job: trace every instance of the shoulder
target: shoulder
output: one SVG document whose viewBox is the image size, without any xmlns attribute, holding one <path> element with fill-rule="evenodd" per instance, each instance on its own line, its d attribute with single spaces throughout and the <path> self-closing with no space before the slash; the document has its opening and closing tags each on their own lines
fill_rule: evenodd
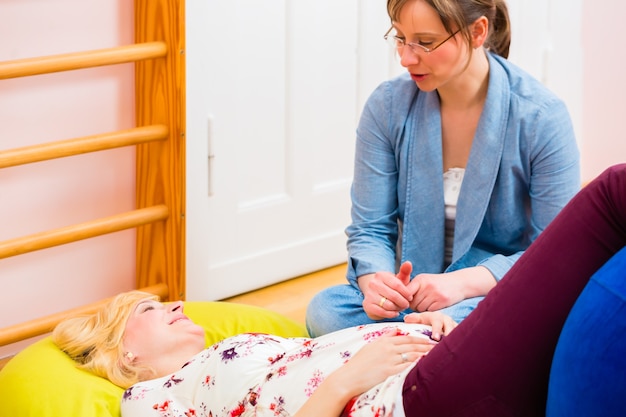
<svg viewBox="0 0 626 417">
<path fill-rule="evenodd" d="M 373 91 L 368 100 L 367 106 L 384 107 L 390 111 L 397 111 L 403 108 L 407 109 L 411 107 L 417 96 L 419 91 L 415 83 L 410 77 L 408 73 L 404 73 L 400 75 L 379 84 L 377 88 Z"/>
<path fill-rule="evenodd" d="M 379 131 L 385 136 L 391 138 L 397 137 L 403 130 L 408 118 L 418 102 L 419 91 L 415 83 L 410 77 L 408 72 L 383 82 L 372 92 L 367 101 L 361 115 L 359 126 L 365 131 Z"/>
<path fill-rule="evenodd" d="M 488 53 L 490 64 L 490 85 L 503 90 L 508 90 L 510 95 L 510 100 L 515 101 L 522 105 L 531 107 L 542 108 L 549 108 L 556 105 L 563 105 L 562 100 L 538 80 L 523 69 L 506 59 L 491 53 Z"/>
</svg>

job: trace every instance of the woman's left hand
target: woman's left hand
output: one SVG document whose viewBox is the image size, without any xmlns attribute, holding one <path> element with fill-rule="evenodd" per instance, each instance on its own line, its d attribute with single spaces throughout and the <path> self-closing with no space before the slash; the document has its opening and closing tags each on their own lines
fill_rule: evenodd
<svg viewBox="0 0 626 417">
<path fill-rule="evenodd" d="M 390 331 L 362 347 L 356 354 L 343 365 L 330 374 L 320 385 L 293 417 L 310 417 L 339 415 L 349 400 L 363 393 L 391 376 L 401 372 L 430 351 L 437 343 L 424 337 L 405 335 L 398 331 Z"/>
<path fill-rule="evenodd" d="M 476 266 L 439 274 L 432 274 L 424 273 L 416 275 L 408 286 L 414 291 L 414 296 L 410 303 L 410 308 L 415 311 L 421 312 L 428 311 L 435 311 L 448 307 L 461 301 L 469 298 L 486 295 L 490 289 L 496 285 L 496 281 L 494 277 L 488 269 L 482 266 Z"/>
<path fill-rule="evenodd" d="M 354 389 L 354 396 L 364 392 L 389 377 L 402 371 L 425 355 L 437 344 L 433 341 L 419 336 L 400 335 L 394 331 L 385 334 L 361 348 L 348 362 L 337 371 L 335 377 L 340 377 Z"/>
<path fill-rule="evenodd" d="M 412 313 L 405 316 L 403 320 L 407 323 L 412 323 L 428 325 L 432 327 L 432 334 L 431 338 L 436 341 L 439 341 L 443 335 L 448 335 L 458 324 L 449 316 L 438 311 L 432 312 Z"/>
</svg>

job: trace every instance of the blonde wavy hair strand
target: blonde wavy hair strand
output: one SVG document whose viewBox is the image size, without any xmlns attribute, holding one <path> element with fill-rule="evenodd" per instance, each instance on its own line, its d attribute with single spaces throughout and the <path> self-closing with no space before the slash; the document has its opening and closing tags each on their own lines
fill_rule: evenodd
<svg viewBox="0 0 626 417">
<path fill-rule="evenodd" d="M 130 361 L 124 359 L 125 352 L 122 341 L 127 321 L 136 305 L 143 300 L 159 300 L 158 296 L 139 291 L 131 291 L 117 295 L 106 305 L 93 314 L 66 319 L 57 325 L 52 334 L 52 340 L 56 345 L 78 363 L 78 367 L 94 374 L 108 379 L 115 384 L 123 388 L 127 388 L 153 374 L 153 370 L 145 366 L 135 365 Z"/>
</svg>

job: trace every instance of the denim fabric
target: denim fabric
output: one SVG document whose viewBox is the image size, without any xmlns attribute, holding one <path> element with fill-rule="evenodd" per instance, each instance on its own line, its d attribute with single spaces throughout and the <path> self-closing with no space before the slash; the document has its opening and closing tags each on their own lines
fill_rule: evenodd
<svg viewBox="0 0 626 417">
<path fill-rule="evenodd" d="M 487 98 L 476 132 L 458 201 L 452 264 L 444 268 L 444 210 L 440 104 L 437 92 L 421 92 L 407 74 L 381 84 L 368 99 L 358 126 L 354 178 L 351 191 L 352 205 L 352 223 L 346 228 L 348 253 L 347 281 L 357 289 L 356 277 L 380 271 L 396 271 L 401 261 L 412 261 L 414 273 L 439 273 L 479 265 L 487 267 L 499 281 L 524 251 L 580 188 L 579 154 L 570 118 L 564 103 L 537 81 L 508 61 L 489 53 L 490 73 Z M 346 293 L 345 289 L 337 288 L 318 294 L 308 310 L 307 321 L 310 328 L 325 332 L 345 327 L 362 319 L 365 313 L 357 311 L 363 299 L 359 292 Z M 479 300 L 467 300 L 468 308 L 452 307 L 453 318 L 460 322 Z"/>
<path fill-rule="evenodd" d="M 547 407 L 547 417 L 568 417 L 572 416 L 585 417 L 599 416 L 606 417 L 621 417 L 626 415 L 626 248 L 624 248 L 593 276 L 576 302 L 570 313 L 561 333 L 554 356 L 550 376 Z"/>
</svg>

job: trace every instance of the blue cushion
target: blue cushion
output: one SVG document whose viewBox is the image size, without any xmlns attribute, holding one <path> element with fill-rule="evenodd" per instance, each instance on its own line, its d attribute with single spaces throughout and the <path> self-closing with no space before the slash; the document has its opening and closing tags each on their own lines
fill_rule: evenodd
<svg viewBox="0 0 626 417">
<path fill-rule="evenodd" d="M 596 272 L 579 297 L 567 319 L 559 339 L 553 360 L 550 378 L 546 417 L 583 417 L 587 416 L 618 417 L 626 416 L 626 247 L 610 259 L 601 269 Z"/>
</svg>

